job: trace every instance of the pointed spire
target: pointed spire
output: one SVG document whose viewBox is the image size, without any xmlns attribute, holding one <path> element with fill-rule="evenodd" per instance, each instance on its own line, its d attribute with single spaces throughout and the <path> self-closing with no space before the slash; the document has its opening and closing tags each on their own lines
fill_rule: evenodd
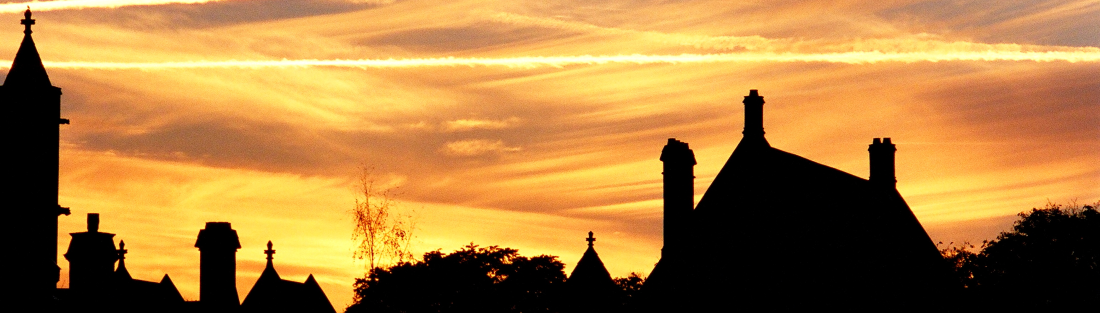
<svg viewBox="0 0 1100 313">
<path fill-rule="evenodd" d="M 277 281 L 281 279 L 279 275 L 274 268 L 273 263 L 273 256 L 275 253 L 272 242 L 269 240 L 267 244 L 267 250 L 264 250 L 264 254 L 266 254 L 267 263 L 265 268 L 261 274 L 260 280 L 265 280 L 263 281 L 272 280 Z"/>
<path fill-rule="evenodd" d="M 132 279 L 132 277 L 128 271 L 125 265 L 125 255 L 129 252 L 125 248 L 125 244 L 123 240 L 120 240 L 119 247 L 117 251 L 118 259 L 118 265 L 115 273 L 116 277 L 123 279 Z"/>
<path fill-rule="evenodd" d="M 50 87 L 52 85 L 45 70 L 40 56 L 31 35 L 31 25 L 35 25 L 35 20 L 31 18 L 31 13 L 28 7 L 24 14 L 25 18 L 21 22 L 25 27 L 23 40 L 4 81 L 4 86 L 39 87 Z"/>
</svg>

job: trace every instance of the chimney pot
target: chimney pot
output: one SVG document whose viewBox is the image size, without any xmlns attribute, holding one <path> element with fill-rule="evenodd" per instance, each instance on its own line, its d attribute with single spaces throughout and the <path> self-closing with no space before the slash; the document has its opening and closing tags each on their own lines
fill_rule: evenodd
<svg viewBox="0 0 1100 313">
<path fill-rule="evenodd" d="M 872 143 L 869 147 L 870 165 L 870 173 L 869 181 L 882 185 L 896 186 L 895 167 L 895 162 L 896 146 L 892 143 L 890 138 L 874 138 Z"/>
<path fill-rule="evenodd" d="M 99 219 L 99 213 L 88 213 L 87 218 L 87 232 L 94 233 L 98 232 L 99 224 L 100 220 Z"/>
<path fill-rule="evenodd" d="M 764 138 L 763 117 L 762 107 L 765 102 L 756 89 L 752 89 L 747 97 L 746 95 L 743 101 L 745 113 L 745 120 L 743 133 L 744 137 L 756 139 L 757 138 Z"/>
</svg>

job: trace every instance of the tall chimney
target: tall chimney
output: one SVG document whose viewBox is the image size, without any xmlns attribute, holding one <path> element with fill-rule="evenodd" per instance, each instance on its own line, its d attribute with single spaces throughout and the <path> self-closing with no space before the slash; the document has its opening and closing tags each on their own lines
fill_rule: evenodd
<svg viewBox="0 0 1100 313">
<path fill-rule="evenodd" d="M 225 309 L 238 306 L 240 303 L 235 282 L 235 253 L 241 248 L 236 231 L 231 228 L 231 224 L 227 222 L 208 222 L 205 229 L 200 230 L 195 246 L 200 249 L 200 301 L 206 309 Z"/>
<path fill-rule="evenodd" d="M 743 133 L 744 137 L 758 137 L 763 138 L 765 132 L 764 131 L 762 123 L 762 107 L 765 102 L 756 89 L 752 89 L 749 94 L 743 101 L 745 108 L 745 120 Z"/>
<path fill-rule="evenodd" d="M 674 255 L 686 247 L 689 229 L 687 224 L 694 207 L 694 177 L 693 168 L 697 163 L 693 152 L 689 147 L 687 143 L 679 141 L 670 137 L 662 152 L 660 159 L 663 163 L 664 215 L 664 247 L 661 254 L 668 253 Z"/>
<path fill-rule="evenodd" d="M 896 146 L 891 143 L 891 138 L 874 138 L 868 150 L 870 155 L 870 174 L 869 180 L 877 185 L 882 185 L 896 188 L 895 163 Z"/>
<path fill-rule="evenodd" d="M 98 232 L 99 220 L 99 213 L 89 213 L 87 217 L 87 232 L 70 233 L 72 237 L 67 252 L 63 255 L 69 262 L 69 289 L 83 296 L 93 297 L 106 288 L 115 269 L 115 263 L 118 257 L 113 240 L 115 234 Z"/>
</svg>

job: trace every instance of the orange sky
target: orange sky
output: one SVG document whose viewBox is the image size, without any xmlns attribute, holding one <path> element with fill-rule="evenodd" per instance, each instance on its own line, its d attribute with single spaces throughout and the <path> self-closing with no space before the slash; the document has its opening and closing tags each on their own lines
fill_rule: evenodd
<svg viewBox="0 0 1100 313">
<path fill-rule="evenodd" d="M 351 283 L 365 271 L 352 257 L 352 186 L 359 164 L 375 165 L 380 179 L 400 188 L 401 208 L 412 211 L 418 223 L 415 251 L 452 251 L 469 242 L 517 248 L 524 255 L 559 255 L 569 271 L 584 250 L 587 230 L 595 231 L 598 251 L 614 277 L 651 270 L 661 248 L 660 150 L 669 136 L 689 142 L 698 157 L 696 193 L 700 197 L 741 137 L 741 98 L 755 88 L 766 98 L 764 127 L 773 146 L 866 178 L 868 145 L 873 137 L 891 137 L 898 146 L 898 188 L 935 241 L 982 241 L 1009 227 L 1016 213 L 1051 202 L 1100 200 L 1100 23 L 1099 1 L 771 1 L 409 1 L 269 0 L 175 1 L 73 0 L 30 4 L 37 22 L 33 35 L 54 85 L 63 88 L 61 113 L 73 123 L 61 128 L 60 203 L 75 213 L 60 219 L 59 251 L 66 251 L 70 232 L 84 231 L 85 213 L 101 213 L 102 229 L 127 242 L 129 271 L 138 279 L 157 280 L 167 272 L 187 299 L 198 299 L 198 253 L 193 240 L 206 221 L 229 221 L 241 236 L 242 249 L 238 252 L 238 288 L 243 298 L 263 268 L 265 241 L 275 242 L 277 269 L 284 278 L 301 281 L 312 272 L 339 310 L 351 303 Z M 9 2 L 0 7 L 0 56 L 13 57 L 22 34 L 19 23 L 27 3 Z M 68 263 L 59 255 L 64 287 Z M 776 201 L 776 207 L 812 204 Z"/>
</svg>

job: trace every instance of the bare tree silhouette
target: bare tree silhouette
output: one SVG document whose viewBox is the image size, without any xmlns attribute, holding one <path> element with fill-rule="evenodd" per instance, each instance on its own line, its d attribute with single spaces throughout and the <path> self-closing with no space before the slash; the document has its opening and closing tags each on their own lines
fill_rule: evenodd
<svg viewBox="0 0 1100 313">
<path fill-rule="evenodd" d="M 411 214 L 400 209 L 398 203 L 395 199 L 396 188 L 379 181 L 374 167 L 362 166 L 359 170 L 356 192 L 355 206 L 352 212 L 356 226 L 353 232 L 353 240 L 358 241 L 358 246 L 353 256 L 366 262 L 368 267 L 368 271 L 381 267 L 387 267 L 413 259 L 413 255 L 409 251 L 415 229 L 415 222 Z"/>
</svg>

